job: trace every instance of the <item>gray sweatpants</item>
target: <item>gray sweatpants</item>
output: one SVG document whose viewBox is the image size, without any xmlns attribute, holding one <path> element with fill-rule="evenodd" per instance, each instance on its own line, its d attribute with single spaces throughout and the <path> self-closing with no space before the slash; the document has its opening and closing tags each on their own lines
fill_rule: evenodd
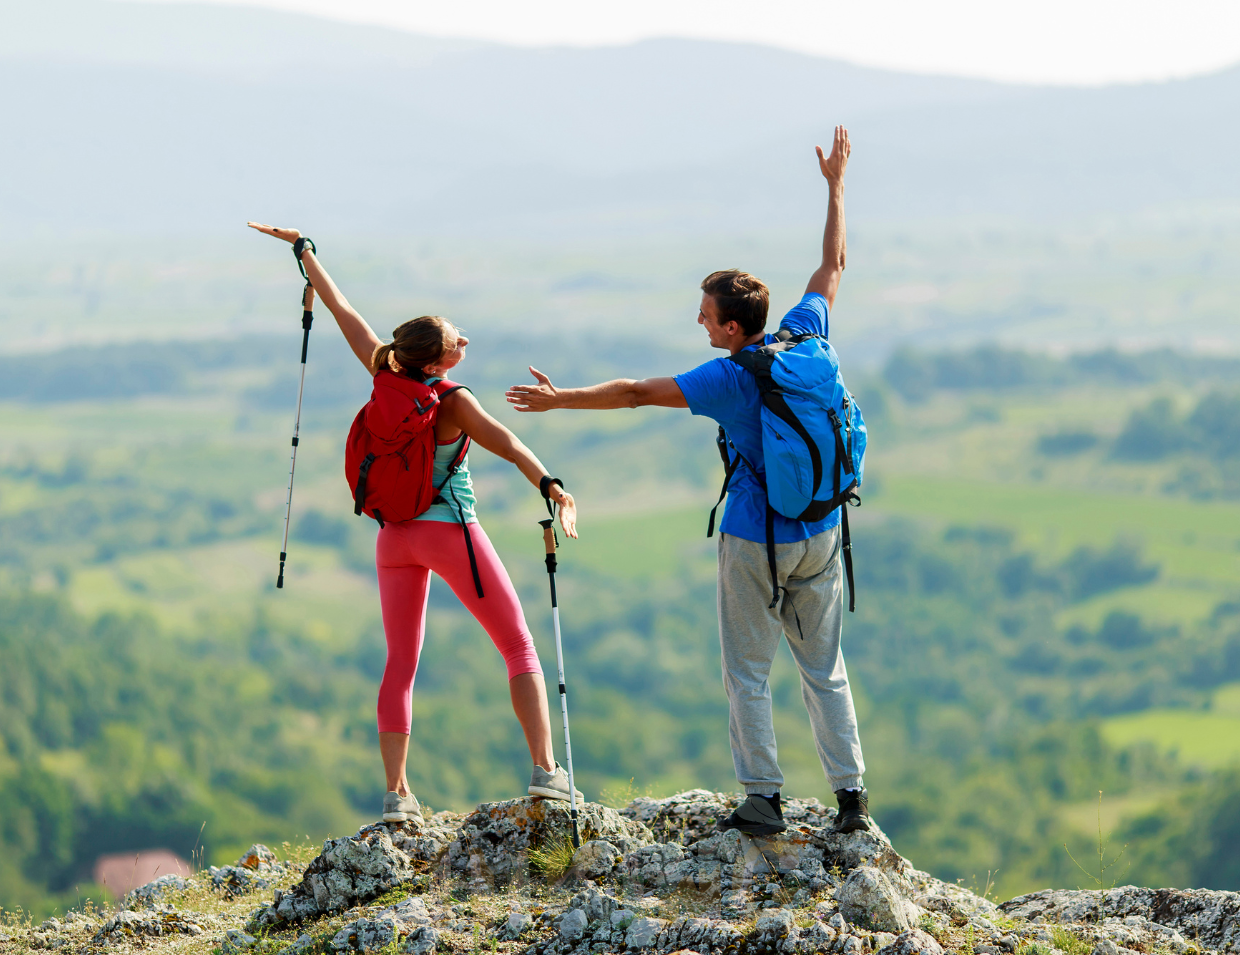
<svg viewBox="0 0 1240 955">
<path fill-rule="evenodd" d="M 722 534 L 718 554 L 718 608 L 724 685 L 729 699 L 731 746 L 737 778 L 747 793 L 773 793 L 785 780 L 778 766 L 768 677 L 783 633 L 800 672 L 802 692 L 822 766 L 832 791 L 861 786 L 864 766 L 854 708 L 841 647 L 843 584 L 840 556 L 840 529 L 836 527 L 801 542 L 775 545 L 779 583 L 788 590 L 780 606 L 770 610 L 772 588 L 765 544 Z"/>
</svg>

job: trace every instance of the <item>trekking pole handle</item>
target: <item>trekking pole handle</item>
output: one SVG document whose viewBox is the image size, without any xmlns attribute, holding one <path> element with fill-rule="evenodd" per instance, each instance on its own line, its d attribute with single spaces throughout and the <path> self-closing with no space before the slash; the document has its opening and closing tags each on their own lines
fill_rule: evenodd
<svg viewBox="0 0 1240 955">
<path fill-rule="evenodd" d="M 554 575 L 557 568 L 556 550 L 558 543 L 552 519 L 543 519 L 538 522 L 543 529 L 543 537 L 546 554 L 545 561 L 549 575 Z"/>
<path fill-rule="evenodd" d="M 554 530 L 552 519 L 543 519 L 538 522 L 543 529 L 543 538 L 547 556 L 554 556 L 557 548 L 558 542 Z"/>
</svg>

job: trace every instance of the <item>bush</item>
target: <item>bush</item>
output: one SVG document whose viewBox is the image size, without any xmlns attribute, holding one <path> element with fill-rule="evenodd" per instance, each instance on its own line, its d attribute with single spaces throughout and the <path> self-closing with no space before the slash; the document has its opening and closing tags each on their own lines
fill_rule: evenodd
<svg viewBox="0 0 1240 955">
<path fill-rule="evenodd" d="M 1038 439 L 1037 446 L 1038 452 L 1046 456 L 1059 457 L 1071 456 L 1082 453 L 1096 446 L 1099 442 L 1098 436 L 1092 432 L 1082 431 L 1065 431 L 1054 434 L 1044 435 Z"/>
<path fill-rule="evenodd" d="M 1124 587 L 1148 583 L 1158 578 L 1161 568 L 1156 564 L 1142 564 L 1140 546 L 1118 541 L 1108 551 L 1100 553 L 1092 548 L 1082 547 L 1073 552 L 1060 568 L 1067 591 L 1074 600 L 1084 600 L 1096 595 Z"/>
<path fill-rule="evenodd" d="M 1206 395 L 1198 404 L 1187 423 L 1196 443 L 1214 460 L 1219 461 L 1240 457 L 1240 394 L 1227 394 L 1217 391 Z"/>
<path fill-rule="evenodd" d="M 1156 461 L 1186 447 L 1188 436 L 1183 422 L 1176 413 L 1170 399 L 1163 397 L 1154 400 L 1147 406 L 1133 411 L 1113 447 L 1113 456 L 1119 460 L 1140 461 Z"/>
</svg>

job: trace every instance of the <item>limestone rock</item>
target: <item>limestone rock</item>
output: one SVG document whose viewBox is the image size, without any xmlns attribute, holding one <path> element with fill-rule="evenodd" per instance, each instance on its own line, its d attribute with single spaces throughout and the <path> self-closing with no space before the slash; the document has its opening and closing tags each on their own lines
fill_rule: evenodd
<svg viewBox="0 0 1240 955">
<path fill-rule="evenodd" d="M 869 831 L 859 831 L 848 833 L 838 833 L 829 829 L 818 831 L 823 849 L 823 864 L 826 869 L 838 868 L 842 873 L 847 873 L 860 866 L 867 865 L 880 869 L 890 878 L 897 880 L 911 892 L 914 866 L 896 852 L 887 836 L 875 823 Z"/>
<path fill-rule="evenodd" d="M 202 935 L 205 929 L 197 920 L 173 911 L 139 913 L 123 909 L 106 921 L 94 937 L 94 944 L 113 944 L 140 936 L 164 936 L 177 934 Z"/>
<path fill-rule="evenodd" d="M 361 918 L 343 927 L 332 939 L 331 946 L 334 951 L 368 953 L 384 950 L 403 941 L 407 942 L 411 936 L 417 936 L 414 945 L 425 942 L 428 933 L 418 931 L 431 926 L 432 918 L 424 902 L 417 898 L 409 898 L 394 906 L 385 908 L 367 917 Z"/>
<path fill-rule="evenodd" d="M 1146 931 L 1151 923 L 1194 940 L 1205 948 L 1227 951 L 1240 951 L 1240 893 L 1205 889 L 1154 889 L 1131 886 L 1112 888 L 1104 893 L 1086 890 L 1048 890 L 1017 897 L 998 907 L 1008 915 L 1029 920 L 1040 918 L 1048 922 L 1097 923 L 1101 908 L 1104 929 L 1115 918 L 1127 925 L 1129 918 L 1141 919 L 1128 928 Z M 1171 935 L 1159 932 L 1169 945 Z"/>
<path fill-rule="evenodd" d="M 517 911 L 510 914 L 500 932 L 501 939 L 514 940 L 518 938 L 528 929 L 532 922 L 531 918 L 527 913 Z"/>
<path fill-rule="evenodd" d="M 523 876 L 528 870 L 528 850 L 568 837 L 571 830 L 570 810 L 567 803 L 557 800 L 523 798 L 479 805 L 475 812 L 466 817 L 447 854 L 449 867 L 457 875 L 503 885 L 519 874 Z M 643 824 L 621 816 L 618 812 L 595 803 L 586 803 L 579 808 L 579 831 L 583 841 L 606 840 L 623 853 L 651 841 L 650 833 Z"/>
<path fill-rule="evenodd" d="M 160 877 L 127 893 L 122 900 L 122 905 L 128 909 L 153 908 L 168 896 L 176 892 L 184 890 L 189 884 L 188 880 L 177 874 L 169 874 Z"/>
<path fill-rule="evenodd" d="M 644 903 L 637 899 L 625 903 L 591 885 L 573 898 L 567 911 L 556 920 L 556 936 L 536 944 L 528 951 L 534 955 L 573 955 L 598 952 L 652 952 L 667 953 L 688 950 L 698 953 L 736 952 L 744 938 L 731 923 L 711 918 L 686 916 L 670 921 L 642 914 L 634 909 Z"/>
<path fill-rule="evenodd" d="M 792 912 L 785 908 L 779 908 L 770 910 L 756 920 L 756 932 L 760 938 L 775 939 L 786 937 L 795 930 L 795 924 Z"/>
<path fill-rule="evenodd" d="M 871 929 L 902 933 L 912 928 L 921 914 L 917 906 L 907 900 L 883 871 L 870 865 L 856 867 L 835 894 L 842 915 L 849 920 Z"/>
<path fill-rule="evenodd" d="M 625 947 L 635 950 L 654 948 L 661 930 L 667 923 L 662 919 L 647 917 L 640 917 L 631 922 L 625 935 Z"/>
<path fill-rule="evenodd" d="M 286 867 L 277 861 L 275 854 L 266 845 L 254 844 L 234 864 L 220 867 L 210 867 L 208 871 L 214 888 L 221 891 L 230 898 L 255 890 L 267 888 L 287 872 Z"/>
<path fill-rule="evenodd" d="M 223 955 L 235 955 L 257 944 L 257 938 L 238 929 L 231 929 L 226 932 L 220 948 Z"/>
<path fill-rule="evenodd" d="M 746 837 L 735 831 L 720 832 L 684 848 L 672 843 L 646 847 L 627 854 L 624 860 L 625 871 L 629 878 L 653 889 L 681 889 L 719 896 L 749 888 L 756 878 L 763 880 L 772 877 L 777 880 L 799 873 L 792 879 L 819 890 L 829 884 L 821 863 L 822 845 L 812 833 L 793 831 L 769 837 Z"/>
<path fill-rule="evenodd" d="M 911 929 L 901 933 L 895 940 L 879 949 L 879 955 L 943 955 L 944 949 L 934 938 L 927 933 L 918 929 Z"/>
<path fill-rule="evenodd" d="M 412 880 L 419 870 L 441 859 L 453 835 L 450 831 L 428 826 L 418 828 L 408 823 L 396 824 L 379 823 L 363 827 L 355 836 L 326 841 L 323 850 L 306 869 L 302 881 L 288 890 L 276 892 L 271 906 L 254 913 L 250 923 L 254 928 L 283 925 L 343 910 L 376 897 L 389 889 Z"/>
<path fill-rule="evenodd" d="M 599 880 L 612 877 L 621 858 L 621 853 L 613 844 L 605 840 L 592 840 L 582 844 L 574 854 L 570 874 L 580 879 Z"/>
<path fill-rule="evenodd" d="M 562 939 L 568 942 L 574 942 L 583 936 L 588 924 L 588 919 L 585 913 L 579 909 L 571 909 L 563 915 L 559 929 L 559 934 Z"/>
<path fill-rule="evenodd" d="M 657 944 L 661 951 L 722 952 L 736 952 L 744 938 L 740 931 L 729 922 L 715 919 L 698 917 L 681 917 L 671 922 L 660 931 Z"/>
</svg>

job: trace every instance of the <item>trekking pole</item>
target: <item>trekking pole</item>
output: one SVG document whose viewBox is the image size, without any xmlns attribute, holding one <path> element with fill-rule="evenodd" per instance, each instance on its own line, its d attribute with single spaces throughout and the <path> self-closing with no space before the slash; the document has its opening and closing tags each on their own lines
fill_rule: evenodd
<svg viewBox="0 0 1240 955">
<path fill-rule="evenodd" d="M 292 246 L 302 276 L 306 281 L 302 297 L 302 321 L 303 335 L 300 362 L 300 376 L 292 444 L 289 480 L 286 503 L 286 514 L 276 587 L 281 590 L 284 585 L 284 573 L 286 561 L 291 512 L 291 504 L 299 436 L 300 418 L 304 388 L 309 335 L 313 319 L 312 309 L 314 297 L 314 290 L 301 259 L 302 253 L 307 246 L 313 251 L 317 251 L 313 241 L 307 238 L 299 238 Z"/>
<path fill-rule="evenodd" d="M 550 483 L 561 483 L 556 479 L 543 478 L 542 489 L 551 518 L 540 521 L 546 552 L 545 560 L 549 577 L 552 618 L 556 649 L 558 676 L 558 685 L 564 730 L 566 758 L 569 786 L 573 849 L 580 848 L 578 816 L 571 749 L 571 744 L 560 626 L 555 578 L 557 564 L 556 551 L 558 544 L 554 528 L 554 507 L 548 494 Z"/>
</svg>

